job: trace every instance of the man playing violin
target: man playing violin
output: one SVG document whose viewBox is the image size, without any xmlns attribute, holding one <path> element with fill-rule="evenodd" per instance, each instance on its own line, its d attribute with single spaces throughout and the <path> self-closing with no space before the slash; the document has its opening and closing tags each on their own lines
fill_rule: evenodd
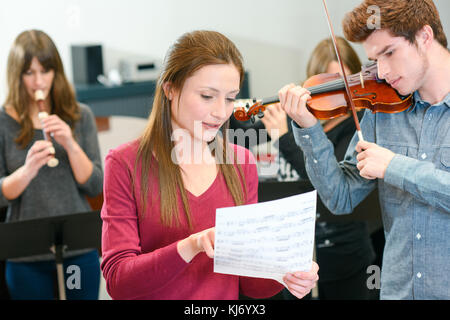
<svg viewBox="0 0 450 320">
<path fill-rule="evenodd" d="M 307 108 L 307 103 L 311 96 L 307 89 L 291 84 L 282 88 L 279 92 L 281 106 L 293 120 L 293 130 L 296 142 L 304 152 L 307 172 L 322 200 L 334 214 L 350 213 L 374 188 L 378 187 L 386 240 L 381 278 L 381 299 L 450 299 L 450 241 L 447 236 L 450 229 L 450 55 L 438 12 L 432 0 L 366 0 L 344 18 L 343 27 L 346 38 L 352 41 L 362 43 L 369 59 L 377 62 L 379 79 L 383 79 L 402 95 L 414 94 L 412 105 L 405 111 L 398 113 L 373 113 L 367 109 L 360 125 L 365 141 L 360 141 L 355 133 L 344 159 L 338 164 L 334 155 L 332 144 L 328 141 L 320 123 Z M 375 28 L 368 22 L 372 17 L 374 7 L 380 10 L 379 26 Z"/>
</svg>

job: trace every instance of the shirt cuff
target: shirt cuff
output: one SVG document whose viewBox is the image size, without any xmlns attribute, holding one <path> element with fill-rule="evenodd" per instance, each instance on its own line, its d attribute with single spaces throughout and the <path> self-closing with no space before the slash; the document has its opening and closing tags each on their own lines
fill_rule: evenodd
<svg viewBox="0 0 450 320">
<path fill-rule="evenodd" d="M 326 146 L 328 140 L 323 130 L 323 128 L 319 121 L 313 126 L 309 128 L 300 128 L 292 119 L 292 128 L 295 140 L 297 145 L 300 146 L 304 153 L 307 153 L 319 150 Z"/>
</svg>

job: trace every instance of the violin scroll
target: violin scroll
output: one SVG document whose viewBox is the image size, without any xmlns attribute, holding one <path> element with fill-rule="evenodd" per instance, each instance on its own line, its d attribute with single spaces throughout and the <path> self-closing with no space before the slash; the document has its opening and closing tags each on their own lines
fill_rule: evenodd
<svg viewBox="0 0 450 320">
<path fill-rule="evenodd" d="M 236 101 L 234 105 L 235 110 L 234 113 L 235 118 L 240 121 L 246 121 L 251 120 L 253 124 L 255 121 L 255 116 L 261 118 L 264 116 L 264 112 L 267 106 L 262 104 L 262 100 L 250 99 L 242 99 Z"/>
</svg>

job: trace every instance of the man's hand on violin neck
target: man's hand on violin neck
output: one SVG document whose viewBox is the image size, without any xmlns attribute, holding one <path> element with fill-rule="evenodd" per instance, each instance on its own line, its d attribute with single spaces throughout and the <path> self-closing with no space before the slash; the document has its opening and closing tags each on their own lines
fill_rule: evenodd
<svg viewBox="0 0 450 320">
<path fill-rule="evenodd" d="M 292 119 L 302 128 L 308 128 L 314 126 L 318 121 L 306 106 L 306 102 L 311 98 L 311 94 L 307 89 L 300 86 L 296 86 L 295 84 L 290 84 L 283 87 L 278 93 L 281 107 L 289 116 Z"/>
<path fill-rule="evenodd" d="M 356 147 L 356 151 L 358 152 L 357 159 L 358 160 L 357 167 L 362 177 L 372 180 L 378 178 L 383 179 L 387 168 L 392 159 L 396 155 L 388 149 L 381 147 L 376 144 L 365 141 L 359 141 Z"/>
</svg>

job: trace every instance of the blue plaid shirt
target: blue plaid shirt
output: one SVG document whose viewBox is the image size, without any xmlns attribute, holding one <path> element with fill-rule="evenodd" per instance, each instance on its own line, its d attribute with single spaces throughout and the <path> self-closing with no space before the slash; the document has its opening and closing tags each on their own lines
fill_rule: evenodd
<svg viewBox="0 0 450 320">
<path fill-rule="evenodd" d="M 357 135 L 353 137 L 344 160 L 338 164 L 335 158 L 332 144 L 327 139 L 319 123 L 310 128 L 300 128 L 293 121 L 293 130 L 296 142 L 304 152 L 307 172 L 312 183 L 329 209 L 336 214 L 350 213 L 374 188 L 378 188 L 386 241 L 382 264 L 381 283 L 381 299 L 450 299 L 450 93 L 439 104 L 431 105 L 421 99 L 419 93 L 415 92 L 413 105 L 406 111 L 395 114 L 379 113 L 373 114 L 368 109 L 361 122 L 361 129 L 366 141 L 373 142 L 396 153 L 386 170 L 384 179 L 366 180 L 358 174 L 355 146 L 358 141 Z"/>
</svg>

